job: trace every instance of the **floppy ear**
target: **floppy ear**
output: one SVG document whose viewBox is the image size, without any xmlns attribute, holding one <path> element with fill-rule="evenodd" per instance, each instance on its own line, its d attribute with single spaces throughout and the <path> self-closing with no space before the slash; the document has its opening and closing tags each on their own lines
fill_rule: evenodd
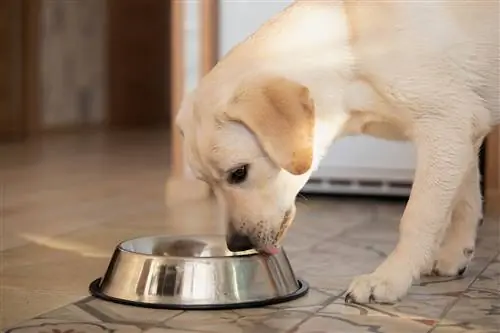
<svg viewBox="0 0 500 333">
<path fill-rule="evenodd" d="M 228 109 L 226 115 L 230 120 L 240 122 L 252 131 L 269 157 L 280 167 L 295 175 L 299 175 L 308 171 L 311 167 L 313 158 L 314 108 L 313 102 L 309 95 L 309 90 L 304 86 L 292 81 L 282 78 L 273 78 L 251 85 L 246 85 L 237 92 Z"/>
</svg>

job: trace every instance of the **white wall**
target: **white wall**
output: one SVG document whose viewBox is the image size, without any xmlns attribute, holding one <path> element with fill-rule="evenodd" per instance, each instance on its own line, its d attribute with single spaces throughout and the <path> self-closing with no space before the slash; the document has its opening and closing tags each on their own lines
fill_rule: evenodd
<svg viewBox="0 0 500 333">
<path fill-rule="evenodd" d="M 227 53 L 231 48 L 244 39 L 256 30 L 264 23 L 274 15 L 289 6 L 294 1 L 290 0 L 256 0 L 252 1 L 246 0 L 222 0 L 220 3 L 220 16 L 219 55 L 221 56 Z"/>
<path fill-rule="evenodd" d="M 184 14 L 184 48 L 185 60 L 184 58 L 185 66 L 185 91 L 188 92 L 194 89 L 198 83 L 199 79 L 199 43 L 200 45 L 199 36 L 199 22 L 200 0 L 191 0 L 185 1 Z"/>
</svg>

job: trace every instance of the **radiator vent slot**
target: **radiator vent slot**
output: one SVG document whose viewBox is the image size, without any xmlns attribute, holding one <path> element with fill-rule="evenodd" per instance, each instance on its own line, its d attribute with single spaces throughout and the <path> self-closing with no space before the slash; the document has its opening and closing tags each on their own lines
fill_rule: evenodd
<svg viewBox="0 0 500 333">
<path fill-rule="evenodd" d="M 412 181 L 392 180 L 353 179 L 340 179 L 321 177 L 312 177 L 304 187 L 302 191 L 303 193 L 334 194 L 349 194 L 372 195 L 386 195 L 407 196 L 411 193 Z"/>
<path fill-rule="evenodd" d="M 352 185 L 352 181 L 346 180 L 328 180 L 328 183 L 333 186 L 350 186 Z"/>
<path fill-rule="evenodd" d="M 384 183 L 381 181 L 368 181 L 364 180 L 366 181 L 358 181 L 358 185 L 362 187 L 383 187 Z"/>
</svg>

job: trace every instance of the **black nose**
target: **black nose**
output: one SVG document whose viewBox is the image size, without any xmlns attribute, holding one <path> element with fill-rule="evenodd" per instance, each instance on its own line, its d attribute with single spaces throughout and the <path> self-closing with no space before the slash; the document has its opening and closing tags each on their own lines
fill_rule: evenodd
<svg viewBox="0 0 500 333">
<path fill-rule="evenodd" d="M 243 234 L 237 232 L 231 227 L 230 227 L 227 234 L 226 241 L 228 249 L 233 252 L 247 251 L 253 248 L 253 246 L 251 242 L 249 237 Z"/>
<path fill-rule="evenodd" d="M 253 247 L 248 236 L 238 234 L 234 234 L 226 240 L 228 249 L 233 252 L 247 251 L 248 250 L 252 249 Z"/>
</svg>

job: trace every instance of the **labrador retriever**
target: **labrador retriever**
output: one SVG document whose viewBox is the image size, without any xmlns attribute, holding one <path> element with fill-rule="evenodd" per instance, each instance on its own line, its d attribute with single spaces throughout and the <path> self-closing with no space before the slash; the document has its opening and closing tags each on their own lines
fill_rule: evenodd
<svg viewBox="0 0 500 333">
<path fill-rule="evenodd" d="M 346 300 L 356 302 L 393 302 L 405 295 L 414 280 L 422 274 L 455 275 L 462 274 L 473 256 L 478 222 L 482 217 L 478 167 L 478 152 L 485 137 L 494 125 L 500 123 L 499 98 L 499 0 L 422 1 L 400 0 L 371 1 L 355 0 L 305 1 L 296 1 L 270 20 L 225 56 L 201 81 L 198 87 L 184 98 L 177 118 L 188 163 L 195 176 L 209 183 L 217 196 L 224 200 L 229 215 L 227 245 L 233 251 L 252 248 L 273 254 L 294 219 L 296 196 L 333 142 L 344 136 L 366 134 L 390 140 L 409 140 L 416 145 L 417 163 L 411 195 L 400 222 L 399 239 L 395 249 L 373 273 L 356 277 L 349 286 Z"/>
</svg>

